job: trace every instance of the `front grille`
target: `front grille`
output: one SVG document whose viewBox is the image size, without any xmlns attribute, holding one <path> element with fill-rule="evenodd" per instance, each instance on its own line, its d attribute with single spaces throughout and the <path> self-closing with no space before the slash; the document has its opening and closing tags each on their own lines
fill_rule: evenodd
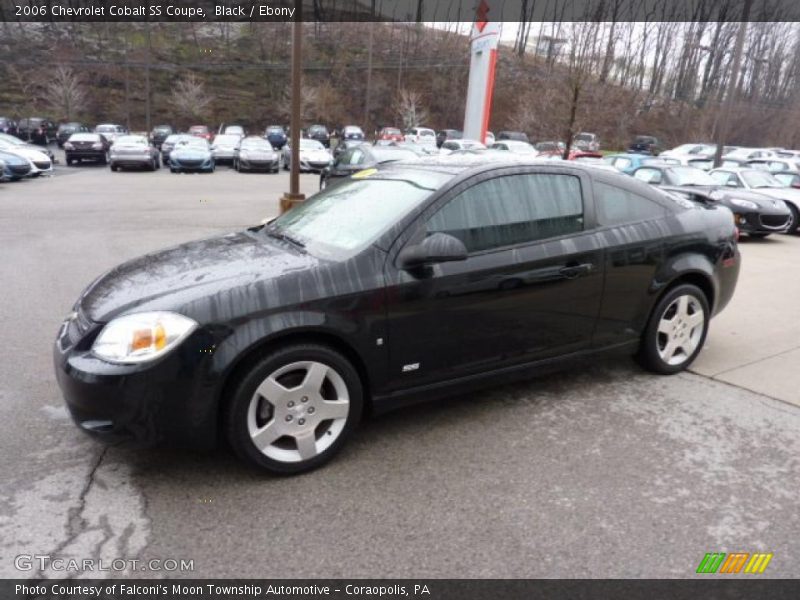
<svg viewBox="0 0 800 600">
<path fill-rule="evenodd" d="M 763 227 L 773 229 L 781 229 L 785 227 L 788 223 L 789 217 L 785 215 L 760 215 L 760 222 Z"/>
<path fill-rule="evenodd" d="M 179 159 L 176 159 L 179 165 L 185 167 L 199 167 L 203 164 L 202 160 Z"/>
<path fill-rule="evenodd" d="M 46 161 L 34 161 L 34 165 L 39 169 L 46 170 L 50 169 L 51 165 L 50 161 L 44 162 Z"/>
<path fill-rule="evenodd" d="M 27 174 L 32 169 L 27 165 L 11 165 L 9 167 L 12 173 L 16 175 L 23 175 Z"/>
</svg>

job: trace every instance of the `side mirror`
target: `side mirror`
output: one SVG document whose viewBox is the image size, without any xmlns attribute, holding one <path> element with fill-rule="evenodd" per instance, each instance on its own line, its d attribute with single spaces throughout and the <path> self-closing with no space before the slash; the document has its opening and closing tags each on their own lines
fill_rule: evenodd
<svg viewBox="0 0 800 600">
<path fill-rule="evenodd" d="M 432 264 L 466 260 L 468 253 L 464 244 L 458 239 L 448 234 L 442 233 L 435 233 L 425 239 L 422 243 L 406 247 L 401 252 L 399 258 L 402 268 L 412 268 Z"/>
</svg>

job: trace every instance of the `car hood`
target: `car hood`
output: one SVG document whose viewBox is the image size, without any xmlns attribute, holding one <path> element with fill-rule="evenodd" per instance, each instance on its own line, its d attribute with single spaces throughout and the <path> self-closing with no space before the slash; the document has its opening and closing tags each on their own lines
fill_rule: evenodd
<svg viewBox="0 0 800 600">
<path fill-rule="evenodd" d="M 0 160 L 4 161 L 6 165 L 11 166 L 30 165 L 30 161 L 24 157 L 18 154 L 8 151 L 2 150 L 4 151 L 0 151 Z"/>
<path fill-rule="evenodd" d="M 196 159 L 196 160 L 209 158 L 211 154 L 209 150 L 203 149 L 185 147 L 181 147 L 172 150 L 170 156 L 176 159 Z"/>
<path fill-rule="evenodd" d="M 27 148 L 23 146 L 19 146 L 11 150 L 6 150 L 8 152 L 33 161 L 50 161 L 49 157 L 41 151 L 31 148 Z"/>
<path fill-rule="evenodd" d="M 331 159 L 330 155 L 327 151 L 321 150 L 305 150 L 301 149 L 299 154 L 301 160 L 314 161 L 327 161 Z"/>
<path fill-rule="evenodd" d="M 775 198 L 790 200 L 796 204 L 800 202 L 800 189 L 796 189 L 787 187 L 785 188 L 751 188 L 750 192 L 761 194 Z"/>
<path fill-rule="evenodd" d="M 268 159 L 274 159 L 278 156 L 274 150 L 260 149 L 240 149 L 240 156 L 245 157 L 251 158 Z"/>
<path fill-rule="evenodd" d="M 216 316 L 208 304 L 221 304 L 214 298 L 232 298 L 240 289 L 239 297 L 244 305 L 258 301 L 264 309 L 280 295 L 264 293 L 277 288 L 283 278 L 317 266 L 320 260 L 291 247 L 288 243 L 272 239 L 261 231 L 248 231 L 191 242 L 139 257 L 118 266 L 100 277 L 85 290 L 79 301 L 81 309 L 95 322 L 105 322 L 125 312 L 139 312 L 149 310 L 168 310 L 178 312 L 201 322 Z M 220 305 L 219 312 L 226 308 Z"/>
</svg>

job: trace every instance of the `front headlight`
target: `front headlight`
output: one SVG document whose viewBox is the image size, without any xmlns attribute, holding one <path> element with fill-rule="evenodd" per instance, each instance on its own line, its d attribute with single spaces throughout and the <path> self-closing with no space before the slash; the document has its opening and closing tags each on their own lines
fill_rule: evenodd
<svg viewBox="0 0 800 600">
<path fill-rule="evenodd" d="M 195 321 L 179 314 L 170 312 L 146 312 L 123 316 L 113 320 L 103 328 L 92 347 L 92 352 L 101 359 L 117 363 L 138 363 L 150 361 L 168 352 L 198 327 Z"/>
<path fill-rule="evenodd" d="M 755 210 L 759 207 L 756 203 L 747 200 L 732 198 L 731 201 L 734 205 L 744 208 Z"/>
</svg>

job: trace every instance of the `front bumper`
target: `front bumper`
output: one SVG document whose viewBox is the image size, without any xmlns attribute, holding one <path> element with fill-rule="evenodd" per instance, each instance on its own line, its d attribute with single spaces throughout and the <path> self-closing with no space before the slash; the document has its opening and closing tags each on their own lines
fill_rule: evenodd
<svg viewBox="0 0 800 600">
<path fill-rule="evenodd" d="M 240 156 L 238 160 L 240 168 L 251 170 L 263 170 L 270 171 L 279 169 L 279 159 L 277 158 L 271 160 L 253 159 L 244 158 Z"/>
<path fill-rule="evenodd" d="M 234 158 L 234 150 L 216 150 L 211 153 L 216 163 L 232 162 Z"/>
<path fill-rule="evenodd" d="M 734 213 L 735 222 L 740 231 L 744 233 L 767 234 L 785 232 L 790 220 L 790 212 L 780 212 L 768 213 L 761 211 L 749 211 L 745 209 L 737 209 Z"/>
<path fill-rule="evenodd" d="M 184 160 L 177 159 L 171 156 L 170 159 L 170 168 L 177 171 L 209 171 L 213 170 L 215 164 L 214 160 L 210 158 L 204 161 Z"/>
<path fill-rule="evenodd" d="M 109 159 L 111 163 L 116 166 L 127 167 L 143 167 L 150 166 L 153 162 L 153 157 L 150 155 L 110 155 Z"/>
<path fill-rule="evenodd" d="M 91 355 L 90 346 L 102 326 L 92 323 L 88 330 L 75 336 L 75 327 L 68 321 L 61 327 L 54 348 L 54 359 L 56 378 L 74 422 L 83 431 L 107 443 L 141 447 L 164 445 L 198 448 L 210 448 L 216 444 L 216 386 L 208 375 L 211 357 L 201 349 L 210 346 L 207 334 L 197 331 L 183 341 L 179 347 L 153 363 L 134 365 L 115 365 Z"/>
<path fill-rule="evenodd" d="M 300 165 L 300 169 L 306 171 L 310 171 L 321 172 L 322 170 L 330 165 L 330 161 L 311 161 L 302 159 L 299 161 Z"/>
</svg>

